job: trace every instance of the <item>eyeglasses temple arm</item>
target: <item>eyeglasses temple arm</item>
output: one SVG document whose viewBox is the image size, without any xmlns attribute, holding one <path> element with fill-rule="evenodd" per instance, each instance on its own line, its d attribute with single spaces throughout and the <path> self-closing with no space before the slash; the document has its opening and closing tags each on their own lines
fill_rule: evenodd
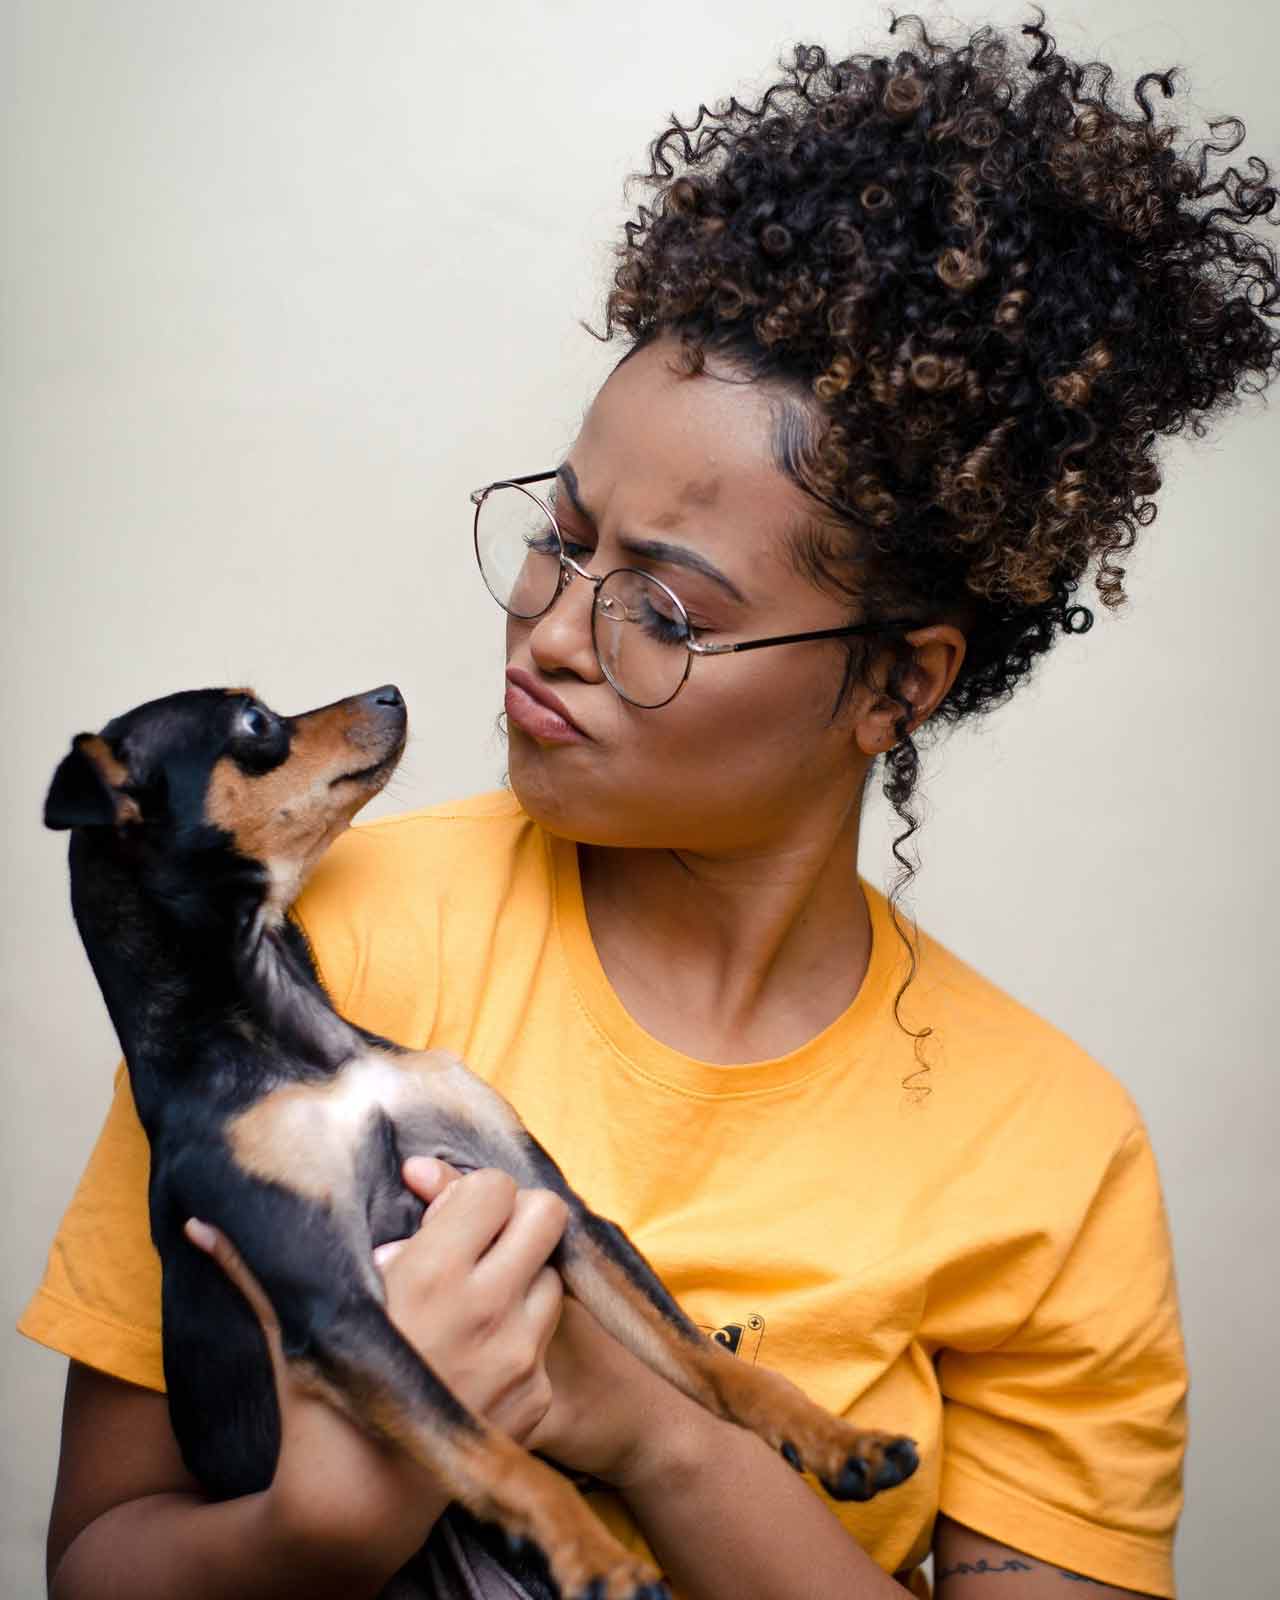
<svg viewBox="0 0 1280 1600">
<path fill-rule="evenodd" d="M 734 643 L 721 643 L 687 640 L 689 650 L 698 655 L 715 655 L 740 652 L 793 642 L 803 642 L 826 638 L 871 635 L 919 627 L 919 623 L 912 619 L 899 619 L 831 629 L 817 630 Z"/>
<path fill-rule="evenodd" d="M 529 475 L 517 476 L 499 480 L 471 491 L 468 497 L 471 504 L 478 506 L 486 495 L 494 488 L 508 484 L 519 486 L 540 482 L 548 481 L 557 477 L 559 468 Z"/>
</svg>

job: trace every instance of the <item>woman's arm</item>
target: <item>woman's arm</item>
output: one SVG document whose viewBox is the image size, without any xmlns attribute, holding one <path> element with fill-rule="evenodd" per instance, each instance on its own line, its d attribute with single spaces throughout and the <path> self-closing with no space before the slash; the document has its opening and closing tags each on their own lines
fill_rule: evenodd
<svg viewBox="0 0 1280 1600">
<path fill-rule="evenodd" d="M 780 1457 L 755 1436 L 734 1425 L 718 1421 L 680 1397 L 690 1414 L 670 1419 L 668 1437 L 642 1473 L 624 1479 L 619 1487 L 661 1567 L 691 1600 L 729 1600 L 749 1593 L 755 1600 L 805 1600 L 812 1595 L 839 1596 L 844 1600 L 901 1600 L 903 1590 L 856 1543 L 816 1493 Z"/>
<path fill-rule="evenodd" d="M 844 1600 L 901 1599 L 903 1590 L 854 1541 L 818 1494 L 754 1434 L 716 1418 L 673 1388 L 620 1345 L 578 1303 L 567 1299 L 546 1361 L 554 1397 L 548 1413 L 525 1442 L 571 1467 L 600 1476 L 622 1495 L 663 1571 L 690 1600 L 796 1600 L 815 1595 L 839 1595 Z"/>
<path fill-rule="evenodd" d="M 403 1459 L 374 1446 L 327 1406 L 293 1395 L 288 1403 L 293 1447 L 321 1452 L 328 1470 L 313 1475 L 315 1501 L 302 1526 L 291 1526 L 286 1507 L 270 1491 L 220 1503 L 206 1502 L 182 1465 L 164 1396 L 126 1384 L 73 1362 L 68 1373 L 60 1463 L 48 1538 L 49 1589 L 52 1600 L 115 1597 L 179 1596 L 189 1600 L 261 1600 L 304 1593 L 318 1597 L 372 1597 L 424 1538 L 445 1499 L 424 1477 L 414 1482 Z"/>
<path fill-rule="evenodd" d="M 1077 1594 L 1083 1600 L 1157 1600 L 1152 1596 L 1110 1585 L 1054 1563 L 1047 1563 L 943 1516 L 939 1517 L 934 1536 L 935 1600 L 1068 1600 Z"/>
</svg>

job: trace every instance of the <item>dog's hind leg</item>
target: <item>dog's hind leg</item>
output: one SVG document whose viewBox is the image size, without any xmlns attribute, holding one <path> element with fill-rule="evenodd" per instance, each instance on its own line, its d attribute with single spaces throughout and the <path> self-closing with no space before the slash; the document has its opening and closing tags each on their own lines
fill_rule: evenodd
<svg viewBox="0 0 1280 1600">
<path fill-rule="evenodd" d="M 917 1456 L 913 1441 L 886 1433 L 858 1429 L 813 1403 L 793 1383 L 770 1370 L 745 1363 L 696 1329 L 637 1250 L 618 1227 L 584 1209 L 572 1218 L 556 1262 L 568 1288 L 614 1336 L 672 1384 L 715 1414 L 751 1430 L 779 1452 L 798 1470 L 814 1472 L 834 1499 L 864 1500 L 907 1479 L 916 1468 Z"/>
</svg>

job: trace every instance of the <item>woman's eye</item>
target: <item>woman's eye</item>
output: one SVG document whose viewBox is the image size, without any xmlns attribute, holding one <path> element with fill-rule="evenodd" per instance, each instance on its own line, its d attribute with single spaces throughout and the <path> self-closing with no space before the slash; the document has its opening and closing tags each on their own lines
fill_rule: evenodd
<svg viewBox="0 0 1280 1600">
<path fill-rule="evenodd" d="M 642 609 L 642 623 L 648 633 L 653 637 L 664 643 L 672 643 L 681 642 L 688 637 L 689 631 L 683 620 L 668 608 L 660 609 L 652 603 L 644 602 Z"/>
<path fill-rule="evenodd" d="M 574 541 L 566 535 L 562 534 L 563 548 L 565 553 L 572 559 L 581 563 L 587 560 L 594 552 L 592 548 Z"/>
</svg>

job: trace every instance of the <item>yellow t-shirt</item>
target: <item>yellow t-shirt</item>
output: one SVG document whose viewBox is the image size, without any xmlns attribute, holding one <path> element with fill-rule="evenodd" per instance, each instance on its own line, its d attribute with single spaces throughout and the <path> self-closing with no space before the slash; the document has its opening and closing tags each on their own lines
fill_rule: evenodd
<svg viewBox="0 0 1280 1600">
<path fill-rule="evenodd" d="M 868 889 L 874 940 L 868 973 L 849 1010 L 804 1046 L 781 1059 L 727 1068 L 699 1062 L 659 1043 L 632 1020 L 612 990 L 591 944 L 573 846 L 545 834 L 503 793 L 351 829 L 328 853 L 298 907 L 331 996 L 347 1017 L 411 1047 L 452 1049 L 509 1097 L 591 1206 L 623 1225 L 691 1316 L 743 1359 L 777 1368 L 833 1412 L 917 1439 L 922 1465 L 910 1482 L 866 1504 L 835 1507 L 849 1530 L 887 1572 L 911 1569 L 926 1555 L 937 1510 L 1035 1556 L 1118 1586 L 1172 1596 L 1171 1540 L 1180 1504 L 1185 1375 L 1167 1229 L 1153 1157 L 1138 1113 L 1122 1088 L 1072 1043 L 923 936 L 920 969 L 902 1004 L 906 1022 L 933 1028 L 920 1059 L 892 1015 L 904 957 L 882 897 Z M 146 1214 L 147 1149 L 122 1075 L 103 1133 L 52 1247 L 45 1279 L 19 1324 L 29 1336 L 129 1382 L 162 1389 L 159 1277 Z M 592 1501 L 623 1538 L 640 1542 L 620 1503 L 601 1491 Z"/>
</svg>

